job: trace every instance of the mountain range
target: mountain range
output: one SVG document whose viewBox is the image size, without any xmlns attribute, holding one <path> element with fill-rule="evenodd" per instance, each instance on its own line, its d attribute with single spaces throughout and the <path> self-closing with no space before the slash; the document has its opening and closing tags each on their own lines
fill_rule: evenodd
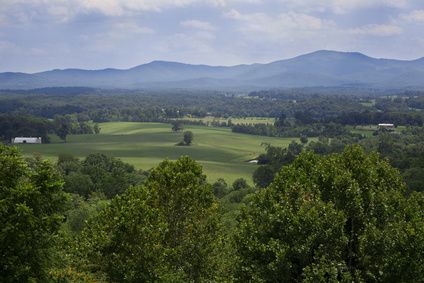
<svg viewBox="0 0 424 283">
<path fill-rule="evenodd" d="M 193 65 L 174 62 L 155 61 L 128 69 L 109 69 L 95 70 L 71 69 L 58 69 L 30 74 L 11 72 L 0 73 L 0 89 L 27 89 L 51 87 L 89 87 L 110 89 L 115 88 L 125 89 L 158 88 L 215 89 L 281 88 L 316 87 L 359 87 L 389 89 L 396 89 L 413 88 L 420 89 L 424 88 L 424 58 L 413 60 L 376 59 L 357 52 L 342 52 L 322 50 L 288 59 L 272 62 L 273 63 L 230 66 Z"/>
</svg>

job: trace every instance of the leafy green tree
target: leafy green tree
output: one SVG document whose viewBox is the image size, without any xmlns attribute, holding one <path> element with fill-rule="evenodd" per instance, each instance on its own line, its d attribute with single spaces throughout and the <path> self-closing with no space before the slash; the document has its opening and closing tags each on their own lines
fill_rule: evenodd
<svg viewBox="0 0 424 283">
<path fill-rule="evenodd" d="M 56 116 L 54 120 L 55 131 L 58 136 L 64 141 L 66 142 L 67 140 L 66 141 L 67 136 L 71 133 L 72 129 L 72 122 L 69 116 Z"/>
<path fill-rule="evenodd" d="M 287 148 L 280 147 L 276 147 L 269 144 L 262 144 L 265 146 L 266 152 L 265 154 L 261 154 L 258 158 L 258 164 L 262 165 L 260 166 L 254 171 L 253 176 L 254 181 L 257 186 L 262 188 L 267 186 L 271 183 L 274 178 L 275 174 L 280 170 L 282 166 L 290 164 L 303 150 L 303 145 L 292 141 Z"/>
<path fill-rule="evenodd" d="M 89 263 L 105 272 L 110 280 L 118 282 L 189 282 L 212 281 L 216 280 L 217 267 L 216 263 L 220 237 L 218 215 L 218 207 L 211 188 L 202 172 L 202 167 L 188 157 L 182 157 L 175 162 L 165 161 L 152 171 L 144 185 L 130 188 L 126 193 L 113 199 L 110 206 L 103 212 L 84 230 L 81 242 L 88 252 Z"/>
<path fill-rule="evenodd" d="M 131 165 L 123 162 L 121 160 L 101 154 L 89 154 L 82 163 L 81 173 L 90 177 L 92 184 L 93 182 L 92 190 L 103 193 L 110 198 L 117 194 L 123 193 L 130 185 L 135 185 L 140 183 L 144 180 L 144 176 Z"/>
<path fill-rule="evenodd" d="M 273 181 L 275 172 L 274 171 L 271 167 L 272 166 L 260 166 L 254 171 L 253 176 L 253 180 L 256 185 L 260 188 L 264 188 L 266 187 Z"/>
<path fill-rule="evenodd" d="M 285 126 L 285 121 L 287 117 L 285 113 L 283 112 L 281 112 L 280 116 L 276 118 L 276 120 L 274 124 L 277 128 L 281 128 Z"/>
<path fill-rule="evenodd" d="M 62 171 L 64 175 L 69 175 L 70 173 L 79 171 L 81 168 L 81 164 L 79 160 L 73 156 L 69 154 L 59 154 L 57 163 L 57 167 Z"/>
<path fill-rule="evenodd" d="M 64 185 L 64 191 L 71 193 L 78 194 L 83 197 L 87 197 L 94 191 L 93 186 L 94 188 L 94 185 L 89 176 L 81 173 L 79 172 L 73 172 L 64 177 L 65 184 Z"/>
<path fill-rule="evenodd" d="M 65 196 L 62 190 L 62 182 L 59 176 L 47 161 L 33 160 L 28 164 L 15 148 L 0 145 L 0 276 L 0 282 L 28 282 L 37 281 L 41 282 L 45 280 L 50 262 L 50 248 L 57 232 L 64 218 L 62 213 L 66 202 Z"/>
<path fill-rule="evenodd" d="M 409 188 L 411 191 L 415 191 L 424 192 L 424 168 L 419 168 L 413 167 L 415 168 L 410 168 L 405 171 L 403 175 L 407 183 Z"/>
<path fill-rule="evenodd" d="M 303 144 L 307 144 L 308 142 L 308 137 L 304 135 L 303 134 L 300 138 L 301 143 Z"/>
<path fill-rule="evenodd" d="M 419 193 L 406 196 L 406 187 L 397 171 L 375 153 L 367 154 L 359 146 L 347 147 L 343 153 L 320 157 L 312 153 L 303 153 L 290 165 L 283 168 L 270 186 L 254 196 L 249 205 L 241 214 L 235 239 L 238 261 L 236 276 L 239 281 L 270 282 L 418 282 L 424 281 L 424 212 L 424 196 Z"/>
<path fill-rule="evenodd" d="M 175 120 L 171 122 L 172 128 L 171 127 L 172 131 L 177 132 L 181 131 L 182 129 L 183 131 L 183 127 L 181 121 Z"/>
<path fill-rule="evenodd" d="M 99 134 L 101 130 L 101 129 L 98 123 L 95 123 L 93 127 L 93 129 L 95 134 Z"/>
<path fill-rule="evenodd" d="M 239 178 L 235 180 L 232 185 L 233 190 L 239 190 L 244 189 L 249 187 L 246 180 L 243 178 Z"/>
<path fill-rule="evenodd" d="M 229 190 L 228 187 L 228 186 L 225 180 L 221 178 L 220 178 L 212 184 L 212 187 L 214 194 L 217 198 L 221 198 L 227 194 Z"/>
<path fill-rule="evenodd" d="M 193 133 L 190 131 L 185 131 L 183 136 L 183 140 L 185 145 L 191 145 L 194 137 Z"/>
</svg>

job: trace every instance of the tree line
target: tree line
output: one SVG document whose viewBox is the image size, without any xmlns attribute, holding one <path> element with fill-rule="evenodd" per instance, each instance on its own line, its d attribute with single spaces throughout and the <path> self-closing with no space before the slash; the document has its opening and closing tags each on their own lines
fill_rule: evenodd
<svg viewBox="0 0 424 283">
<path fill-rule="evenodd" d="M 101 131 L 99 125 L 81 116 L 72 115 L 56 116 L 51 120 L 39 117 L 13 114 L 0 114 L 0 139 L 7 143 L 11 142 L 12 138 L 21 136 L 28 137 L 42 137 L 43 142 L 47 143 L 50 141 L 49 134 L 55 134 L 65 141 L 67 136 L 71 134 L 77 135 L 78 134 L 97 134 Z"/>
</svg>

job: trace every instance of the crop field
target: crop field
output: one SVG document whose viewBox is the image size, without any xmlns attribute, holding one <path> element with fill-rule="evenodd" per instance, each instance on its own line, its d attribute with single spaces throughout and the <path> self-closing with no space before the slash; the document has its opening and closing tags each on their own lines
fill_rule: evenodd
<svg viewBox="0 0 424 283">
<path fill-rule="evenodd" d="M 119 158 L 124 161 L 129 163 L 140 169 L 147 170 L 157 165 L 164 159 L 174 160 L 183 155 L 188 155 L 202 164 L 209 181 L 212 182 L 221 177 L 230 183 L 241 176 L 251 182 L 251 176 L 257 165 L 245 162 L 255 158 L 265 150 L 261 143 L 269 143 L 276 146 L 286 146 L 293 140 L 297 138 L 276 138 L 233 133 L 227 128 L 221 128 L 201 126 L 185 126 L 185 130 L 193 131 L 194 137 L 193 146 L 177 146 L 176 144 L 182 140 L 183 133 L 172 133 L 170 124 L 152 123 L 120 122 L 100 123 L 101 131 L 100 135 L 72 135 L 67 137 L 67 143 L 60 142 L 57 138 L 53 138 L 51 144 L 28 144 L 19 146 L 26 155 L 37 153 L 50 160 L 55 161 L 60 153 L 67 153 L 79 158 L 83 158 L 92 153 L 102 153 Z"/>
</svg>

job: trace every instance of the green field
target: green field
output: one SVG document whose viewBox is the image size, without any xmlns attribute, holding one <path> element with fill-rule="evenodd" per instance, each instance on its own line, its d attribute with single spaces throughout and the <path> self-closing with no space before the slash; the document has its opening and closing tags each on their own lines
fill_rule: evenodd
<svg viewBox="0 0 424 283">
<path fill-rule="evenodd" d="M 56 142 L 41 145 L 29 144 L 19 146 L 26 155 L 37 153 L 48 159 L 55 161 L 59 153 L 68 153 L 80 158 L 84 157 L 91 153 L 102 153 L 119 158 L 141 169 L 150 169 L 165 159 L 175 160 L 182 155 L 188 155 L 198 161 L 204 166 L 204 170 L 211 182 L 222 176 L 229 183 L 240 177 L 245 178 L 251 182 L 251 176 L 257 165 L 245 162 L 256 157 L 265 150 L 261 143 L 269 143 L 276 146 L 287 146 L 294 138 L 276 138 L 233 133 L 227 128 L 220 128 L 201 126 L 186 126 L 184 130 L 191 130 L 194 134 L 193 146 L 175 146 L 182 138 L 182 133 L 172 133 L 170 124 L 152 123 L 118 122 L 100 124 L 102 134 L 96 135 L 74 135 L 68 136 L 68 143 Z"/>
<path fill-rule="evenodd" d="M 232 124 L 274 124 L 275 122 L 275 118 L 259 117 L 255 117 L 235 118 L 219 118 L 211 116 L 207 116 L 203 118 L 199 118 L 189 117 L 181 118 L 180 120 L 201 121 L 204 123 L 221 122 L 219 123 L 225 122 L 229 122 L 227 121 L 231 119 Z"/>
</svg>

